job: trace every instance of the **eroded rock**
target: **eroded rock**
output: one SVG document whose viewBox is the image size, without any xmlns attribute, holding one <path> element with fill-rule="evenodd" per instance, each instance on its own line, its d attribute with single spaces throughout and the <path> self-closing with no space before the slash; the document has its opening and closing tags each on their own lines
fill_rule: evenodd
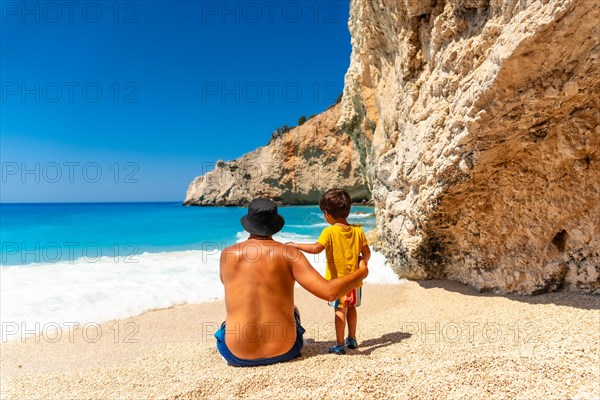
<svg viewBox="0 0 600 400">
<path fill-rule="evenodd" d="M 481 290 L 532 294 L 560 289 L 600 293 L 600 30 L 600 3 L 586 0 L 560 1 L 448 1 L 426 2 L 397 1 L 381 3 L 364 0 L 351 0 L 351 27 L 353 50 L 345 87 L 340 125 L 351 128 L 373 190 L 381 248 L 400 276 L 415 279 L 446 277 L 470 284 Z"/>
<path fill-rule="evenodd" d="M 341 131 L 336 125 L 340 115 L 341 105 L 338 104 L 270 142 L 269 144 L 232 161 L 219 161 L 213 170 L 197 178 L 189 185 L 184 205 L 247 205 L 254 197 L 266 197 L 283 204 L 317 204 L 321 195 L 329 188 L 340 187 L 349 191 L 354 201 L 358 202 L 370 199 L 370 192 L 364 175 L 365 166 L 361 163 L 357 149 L 350 135 Z"/>
</svg>

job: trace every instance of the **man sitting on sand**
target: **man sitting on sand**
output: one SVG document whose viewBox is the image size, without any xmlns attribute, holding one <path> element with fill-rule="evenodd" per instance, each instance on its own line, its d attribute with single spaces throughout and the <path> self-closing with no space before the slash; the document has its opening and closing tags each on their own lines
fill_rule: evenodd
<svg viewBox="0 0 600 400">
<path fill-rule="evenodd" d="M 251 236 L 245 241 L 224 249 L 221 256 L 220 267 L 221 280 L 225 288 L 226 320 L 215 334 L 218 350 L 230 366 L 254 366 L 272 364 L 290 360 L 299 356 L 303 345 L 304 328 L 300 324 L 300 316 L 294 305 L 294 285 L 296 281 L 315 296 L 328 301 L 333 301 L 361 283 L 368 273 L 367 265 L 361 260 L 359 267 L 355 272 L 343 277 L 326 281 L 311 265 L 303 254 L 297 249 L 274 240 L 272 236 L 284 227 L 284 219 L 278 214 L 276 204 L 269 200 L 260 198 L 250 202 L 247 215 L 241 219 L 242 226 Z"/>
</svg>

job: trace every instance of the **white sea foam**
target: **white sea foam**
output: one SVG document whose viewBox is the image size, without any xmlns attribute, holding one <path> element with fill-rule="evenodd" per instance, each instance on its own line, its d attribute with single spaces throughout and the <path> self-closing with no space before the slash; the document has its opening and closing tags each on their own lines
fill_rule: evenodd
<svg viewBox="0 0 600 400">
<path fill-rule="evenodd" d="M 360 211 L 358 212 L 352 212 L 348 215 L 348 219 L 357 218 L 374 218 L 374 213 L 370 212 L 364 212 Z M 311 211 L 310 214 L 313 215 L 323 218 L 323 212 Z"/>
<path fill-rule="evenodd" d="M 0 320 L 2 324 L 2 340 L 13 340 L 22 338 L 22 334 L 37 329 L 43 330 L 48 326 L 62 326 L 66 323 L 97 323 L 137 315 L 151 309 L 164 308 L 183 303 L 200 303 L 223 298 L 224 290 L 219 278 L 220 248 L 213 251 L 192 250 L 171 252 L 147 253 L 135 256 L 131 259 L 104 257 L 92 264 L 82 259 L 72 262 L 18 266 L 5 266 L 0 269 Z M 369 265 L 370 273 L 366 283 L 400 283 L 399 279 L 385 263 L 385 258 L 374 251 Z M 291 233 L 282 233 L 275 236 L 278 241 L 315 242 L 310 236 Z M 325 273 L 325 254 L 306 256 L 320 273 Z M 243 241 L 248 234 L 239 232 L 237 237 Z"/>
<path fill-rule="evenodd" d="M 151 309 L 168 307 L 184 303 L 198 303 L 223 298 L 224 292 L 219 277 L 219 265 L 220 251 L 192 251 L 145 253 L 127 260 L 104 257 L 94 263 L 88 263 L 81 259 L 73 262 L 4 267 L 0 268 L 1 299 L 0 314 L 2 325 L 2 340 L 20 338 L 19 333 L 55 324 L 61 325 L 66 322 L 95 323 L 136 315 Z M 16 328 L 17 333 L 9 336 Z"/>
<path fill-rule="evenodd" d="M 372 251 L 371 258 L 368 265 L 369 267 L 369 274 L 365 280 L 365 282 L 373 284 L 396 284 L 404 282 L 405 280 L 400 279 L 393 271 L 386 261 L 385 257 L 379 252 Z M 325 252 L 314 255 L 306 254 L 307 259 L 308 259 L 318 272 L 324 275 L 326 267 L 326 261 Z"/>
<path fill-rule="evenodd" d="M 375 214 L 371 213 L 367 213 L 359 212 L 357 213 L 350 213 L 348 217 L 348 219 L 361 218 L 373 218 Z"/>
</svg>

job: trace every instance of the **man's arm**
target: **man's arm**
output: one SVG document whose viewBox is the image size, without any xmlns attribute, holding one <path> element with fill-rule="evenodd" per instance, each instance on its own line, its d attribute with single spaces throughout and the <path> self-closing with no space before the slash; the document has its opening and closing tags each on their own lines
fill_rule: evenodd
<svg viewBox="0 0 600 400">
<path fill-rule="evenodd" d="M 304 252 L 311 254 L 317 254 L 322 252 L 325 248 L 322 244 L 318 243 L 308 244 L 300 244 L 293 242 L 289 242 L 285 244 L 296 248 Z"/>
<path fill-rule="evenodd" d="M 314 295 L 320 298 L 328 301 L 332 301 L 340 297 L 352 289 L 360 285 L 361 281 L 368 275 L 368 269 L 366 263 L 361 259 L 359 263 L 359 269 L 348 275 L 327 281 L 316 271 L 301 252 L 294 248 L 288 247 L 287 255 L 290 261 L 292 273 L 294 278 L 301 286 Z"/>
</svg>

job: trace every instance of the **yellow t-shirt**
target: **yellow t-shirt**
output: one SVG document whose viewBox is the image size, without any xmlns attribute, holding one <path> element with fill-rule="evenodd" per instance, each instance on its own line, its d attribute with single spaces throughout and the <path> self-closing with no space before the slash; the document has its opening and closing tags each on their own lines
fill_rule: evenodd
<svg viewBox="0 0 600 400">
<path fill-rule="evenodd" d="M 358 269 L 358 260 L 363 246 L 367 244 L 361 225 L 350 225 L 348 228 L 333 225 L 324 229 L 316 242 L 325 247 L 327 263 L 325 278 L 327 280 L 347 275 Z"/>
</svg>

